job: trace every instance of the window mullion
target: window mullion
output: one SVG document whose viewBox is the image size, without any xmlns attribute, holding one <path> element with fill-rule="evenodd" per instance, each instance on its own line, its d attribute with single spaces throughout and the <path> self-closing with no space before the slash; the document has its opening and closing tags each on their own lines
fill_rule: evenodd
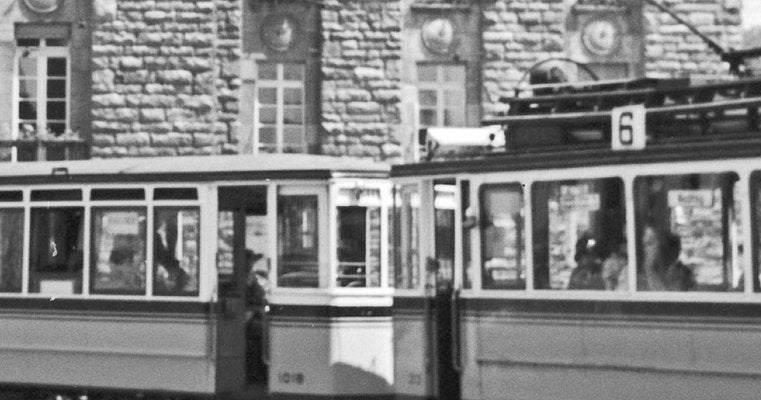
<svg viewBox="0 0 761 400">
<path fill-rule="evenodd" d="M 445 126 L 445 120 L 444 116 L 445 112 L 444 108 L 444 95 L 445 91 L 443 87 L 444 87 L 445 83 L 443 77 L 443 66 L 439 65 L 436 68 L 436 87 L 435 89 L 437 94 L 436 103 L 437 126 Z"/>
<path fill-rule="evenodd" d="M 64 80 L 65 90 L 65 95 L 64 99 L 65 103 L 64 128 L 64 135 L 66 131 L 71 129 L 71 120 L 70 122 L 71 114 L 71 60 L 68 54 L 65 56 L 66 62 L 66 75 Z"/>
<path fill-rule="evenodd" d="M 48 56 L 44 48 L 40 48 L 39 55 L 37 58 L 37 91 L 36 89 L 37 116 L 36 121 L 37 125 L 36 134 L 39 137 L 44 132 L 46 127 L 47 99 L 46 93 L 45 91 L 47 87 L 47 60 Z"/>
<path fill-rule="evenodd" d="M 276 88 L 276 152 L 281 153 L 283 152 L 284 120 L 284 93 L 283 64 L 277 64 L 277 76 L 275 84 Z"/>
</svg>

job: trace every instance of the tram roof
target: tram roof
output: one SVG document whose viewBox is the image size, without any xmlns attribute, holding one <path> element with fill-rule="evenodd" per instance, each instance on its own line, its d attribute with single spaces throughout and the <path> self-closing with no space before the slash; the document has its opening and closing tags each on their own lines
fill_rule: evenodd
<svg viewBox="0 0 761 400">
<path fill-rule="evenodd" d="M 506 152 L 454 159 L 446 159 L 392 166 L 391 177 L 439 176 L 450 176 L 459 174 L 575 168 L 656 163 L 669 163 L 708 160 L 761 158 L 761 137 L 755 131 L 756 137 L 745 137 L 727 138 L 715 141 L 705 140 L 687 142 L 679 141 L 655 144 L 638 151 L 612 151 L 609 146 L 581 146 L 532 150 L 520 152 Z"/>
<path fill-rule="evenodd" d="M 300 154 L 259 154 L 255 155 L 226 155 L 158 157 L 104 159 L 10 163 L 5 163 L 0 170 L 0 183 L 119 182 L 155 181 L 180 181 L 184 182 L 226 180 L 300 179 L 313 180 L 322 180 L 341 177 L 387 177 L 389 173 L 389 166 L 383 163 L 355 158 Z"/>
<path fill-rule="evenodd" d="M 448 175 L 460 173 L 492 172 L 546 169 L 696 160 L 761 157 L 761 77 L 728 81 L 708 82 L 693 82 L 688 79 L 645 79 L 583 84 L 544 85 L 534 89 L 532 96 L 500 99 L 509 107 L 506 114 L 482 121 L 484 125 L 500 125 L 505 137 L 503 146 L 474 146 L 462 149 L 436 142 L 433 136 L 428 139 L 429 161 L 416 164 L 393 166 L 391 175 L 395 177 Z M 644 115 L 641 127 L 646 137 L 646 147 L 639 150 L 613 151 L 611 141 L 614 111 L 620 106 L 640 106 Z"/>
</svg>

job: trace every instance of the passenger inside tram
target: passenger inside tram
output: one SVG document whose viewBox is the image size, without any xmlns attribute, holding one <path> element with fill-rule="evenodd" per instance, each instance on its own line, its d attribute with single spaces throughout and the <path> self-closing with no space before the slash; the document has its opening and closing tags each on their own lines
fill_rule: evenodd
<svg viewBox="0 0 761 400">
<path fill-rule="evenodd" d="M 156 279 L 157 291 L 159 293 L 182 292 L 188 279 L 187 274 L 180 266 L 180 261 L 176 258 L 177 224 L 170 218 L 159 221 L 154 237 L 154 258 L 157 266 L 162 268 L 168 276 L 163 279 Z"/>
<path fill-rule="evenodd" d="M 642 240 L 644 259 L 642 270 L 638 277 L 638 286 L 640 290 L 663 291 L 685 291 L 693 289 L 695 285 L 695 281 L 692 270 L 679 261 L 679 257 L 681 250 L 681 240 L 679 236 L 670 232 L 659 231 L 651 225 L 646 225 L 643 231 Z"/>
<path fill-rule="evenodd" d="M 602 265 L 602 276 L 606 290 L 617 291 L 624 291 L 628 290 L 628 276 L 626 268 L 628 264 L 626 242 L 623 241 L 612 245 L 607 256 Z"/>
<path fill-rule="evenodd" d="M 266 290 L 262 283 L 263 278 L 261 272 L 255 268 L 256 262 L 263 258 L 263 254 L 258 253 L 246 248 L 246 263 L 248 270 L 246 285 L 246 362 L 247 379 L 249 383 L 265 382 L 267 375 L 266 366 L 263 361 L 264 315 L 266 311 Z"/>
<path fill-rule="evenodd" d="M 576 252 L 574 258 L 576 265 L 570 276 L 568 289 L 575 290 L 601 290 L 605 288 L 602 276 L 602 263 L 597 251 L 596 240 L 587 234 L 585 234 L 576 242 Z"/>
</svg>

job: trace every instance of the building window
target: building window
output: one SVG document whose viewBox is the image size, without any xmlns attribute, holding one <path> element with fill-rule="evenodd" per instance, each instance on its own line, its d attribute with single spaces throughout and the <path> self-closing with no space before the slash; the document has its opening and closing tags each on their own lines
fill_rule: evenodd
<svg viewBox="0 0 761 400">
<path fill-rule="evenodd" d="M 305 68 L 304 64 L 280 63 L 260 63 L 257 69 L 257 85 L 255 103 L 256 111 L 255 130 L 255 151 L 274 153 L 306 153 L 306 143 L 304 123 L 304 82 Z"/>
<path fill-rule="evenodd" d="M 16 118 L 17 122 L 14 137 L 42 136 L 47 135 L 59 136 L 65 133 L 68 128 L 69 118 L 70 67 L 68 41 L 64 39 L 38 39 L 18 39 L 15 65 L 17 81 L 15 93 L 16 97 L 15 103 L 17 109 Z"/>
<path fill-rule="evenodd" d="M 466 99 L 465 90 L 465 65 L 436 65 L 426 64 L 417 66 L 419 117 L 420 127 L 443 126 L 466 126 L 465 114 L 466 110 L 465 103 Z"/>
</svg>

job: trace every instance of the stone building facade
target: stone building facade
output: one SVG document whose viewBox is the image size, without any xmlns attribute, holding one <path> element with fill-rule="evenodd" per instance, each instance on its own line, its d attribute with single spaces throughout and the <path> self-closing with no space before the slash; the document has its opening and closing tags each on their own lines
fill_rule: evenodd
<svg viewBox="0 0 761 400">
<path fill-rule="evenodd" d="M 527 79 L 527 71 L 552 58 L 571 79 L 587 79 L 590 71 L 601 79 L 727 75 L 727 68 L 697 35 L 645 0 L 451 0 L 63 0 L 1 0 L 0 11 L 0 78 L 14 84 L 0 86 L 0 140 L 79 138 L 88 144 L 90 157 L 109 157 L 274 152 L 301 152 L 370 158 L 394 162 L 414 157 L 418 128 L 429 126 L 478 126 L 482 119 L 506 110 L 500 100 Z M 726 49 L 741 45 L 741 0 L 660 0 Z"/>
</svg>

